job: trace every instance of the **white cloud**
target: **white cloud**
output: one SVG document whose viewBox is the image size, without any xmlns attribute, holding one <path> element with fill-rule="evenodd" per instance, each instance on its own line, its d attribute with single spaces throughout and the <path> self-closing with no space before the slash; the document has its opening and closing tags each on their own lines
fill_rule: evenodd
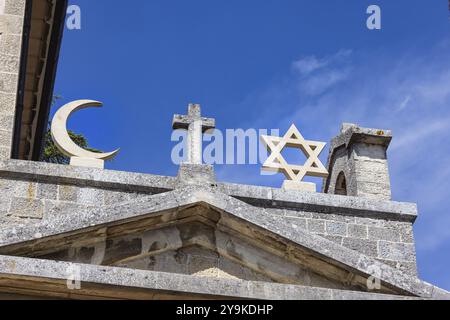
<svg viewBox="0 0 450 320">
<path fill-rule="evenodd" d="M 304 58 L 303 58 L 296 61 L 292 64 L 294 70 L 298 72 L 302 75 L 307 75 L 314 71 L 324 67 L 328 64 L 328 61 L 320 60 L 319 60 L 314 56 L 309 56 Z"/>
<path fill-rule="evenodd" d="M 349 73 L 348 68 L 343 70 L 327 70 L 326 72 L 322 72 L 307 79 L 306 79 L 300 83 L 299 87 L 302 93 L 309 95 L 317 95 L 321 94 L 330 88 L 342 81 L 346 79 Z"/>
<path fill-rule="evenodd" d="M 312 73 L 318 70 L 322 69 L 326 67 L 331 63 L 345 59 L 351 55 L 352 51 L 350 50 L 341 50 L 336 53 L 330 56 L 322 58 L 318 58 L 314 55 L 303 57 L 293 62 L 292 65 L 293 70 L 297 72 L 300 76 L 307 76 Z"/>
<path fill-rule="evenodd" d="M 411 100 L 411 95 L 407 95 L 401 102 L 399 105 L 399 108 L 398 106 L 397 111 L 401 111 L 406 108 Z"/>
</svg>

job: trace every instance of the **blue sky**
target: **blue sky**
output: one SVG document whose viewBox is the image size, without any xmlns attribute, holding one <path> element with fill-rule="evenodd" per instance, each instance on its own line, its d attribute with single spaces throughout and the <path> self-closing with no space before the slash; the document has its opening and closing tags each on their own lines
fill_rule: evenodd
<svg viewBox="0 0 450 320">
<path fill-rule="evenodd" d="M 57 105 L 79 99 L 92 99 L 104 102 L 104 108 L 87 110 L 74 114 L 69 128 L 87 135 L 91 146 L 107 151 L 120 147 L 121 155 L 106 166 L 110 169 L 168 175 L 176 175 L 177 167 L 171 163 L 171 121 L 174 113 L 185 113 L 189 102 L 201 103 L 204 115 L 216 118 L 218 128 L 279 128 L 283 133 L 294 122 L 307 139 L 328 141 L 337 134 L 342 122 L 354 122 L 364 126 L 390 129 L 394 130 L 394 139 L 388 152 L 394 200 L 418 202 L 420 216 L 415 227 L 420 278 L 450 290 L 450 212 L 450 166 L 450 24 L 447 0 L 420 1 L 312 0 L 223 1 L 215 0 L 134 0 L 127 2 L 112 0 L 72 0 L 72 4 L 80 5 L 82 15 L 82 30 L 65 31 L 55 92 L 63 97 Z M 283 176 L 261 176 L 258 165 L 239 166 L 216 166 L 217 175 L 221 181 L 244 183 L 280 187 Z M 382 31 L 369 31 L 366 27 L 366 9 L 371 4 L 380 5 L 382 12 Z M 326 149 L 320 158 L 326 162 Z"/>
</svg>

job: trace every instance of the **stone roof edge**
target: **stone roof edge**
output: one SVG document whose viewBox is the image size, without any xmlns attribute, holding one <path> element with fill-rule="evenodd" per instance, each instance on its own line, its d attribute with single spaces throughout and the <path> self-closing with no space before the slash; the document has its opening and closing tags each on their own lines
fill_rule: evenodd
<svg viewBox="0 0 450 320">
<path fill-rule="evenodd" d="M 414 297 L 371 293 L 285 284 L 205 277 L 123 268 L 81 264 L 8 256 L 0 256 L 0 275 L 6 276 L 10 279 L 25 279 L 31 282 L 54 281 L 62 286 L 60 281 L 68 279 L 69 271 L 79 267 L 80 273 L 81 289 L 87 283 L 92 284 L 99 285 L 161 291 L 179 294 L 236 298 L 244 298 L 269 300 L 273 299 L 288 300 L 400 300 L 419 299 Z M 76 294 L 77 290 L 68 291 L 68 294 Z"/>
<path fill-rule="evenodd" d="M 344 215 L 343 214 L 373 218 L 413 222 L 417 219 L 417 204 L 355 197 L 342 196 L 320 193 L 313 193 L 290 191 L 275 188 L 227 183 L 217 183 L 211 185 L 219 191 L 257 206 L 265 206 L 277 208 L 292 208 L 298 210 Z M 35 179 L 41 182 L 69 184 L 83 186 L 117 189 L 133 192 L 140 192 L 159 193 L 166 192 L 183 187 L 175 177 L 89 168 L 76 167 L 46 163 L 17 160 L 0 161 L 0 177 L 4 177 L 20 179 Z"/>
<path fill-rule="evenodd" d="M 353 124 L 349 125 L 342 129 L 340 133 L 335 137 L 331 140 L 330 147 L 330 153 L 335 149 L 345 145 L 347 148 L 350 143 L 355 142 L 362 142 L 367 141 L 373 144 L 380 144 L 388 147 L 393 137 L 391 130 L 386 130 L 360 127 Z"/>
<path fill-rule="evenodd" d="M 207 204 L 275 234 L 322 256 L 347 266 L 364 274 L 370 275 L 374 267 L 381 271 L 380 279 L 393 286 L 417 296 L 426 297 L 432 297 L 435 287 L 415 277 L 407 275 L 402 272 L 353 250 L 344 247 L 317 235 L 312 234 L 297 228 L 293 228 L 291 224 L 267 214 L 261 214 L 261 208 L 254 207 L 246 203 L 210 188 L 203 188 L 196 186 L 191 186 L 171 192 L 151 196 L 135 201 L 121 205 L 101 208 L 80 214 L 74 219 L 71 214 L 61 216 L 51 221 L 44 221 L 38 224 L 21 226 L 0 230 L 0 247 L 16 246 L 22 243 L 86 229 L 102 226 L 107 224 L 116 223 L 141 216 L 177 208 L 187 207 L 196 203 L 207 203 Z M 442 291 L 444 296 L 449 295 L 446 291 Z"/>
</svg>

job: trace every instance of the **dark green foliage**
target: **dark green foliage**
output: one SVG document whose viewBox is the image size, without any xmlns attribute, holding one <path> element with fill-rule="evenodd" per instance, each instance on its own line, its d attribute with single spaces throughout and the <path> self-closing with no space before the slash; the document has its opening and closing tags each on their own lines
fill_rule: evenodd
<svg viewBox="0 0 450 320">
<path fill-rule="evenodd" d="M 41 161 L 46 162 L 60 164 L 69 164 L 70 158 L 61 153 L 54 143 L 52 139 L 50 130 L 48 130 L 45 137 L 45 144 Z M 68 132 L 71 139 L 79 146 L 89 151 L 96 152 L 102 152 L 102 151 L 88 147 L 88 142 L 86 138 L 81 134 L 77 134 L 69 130 Z"/>
</svg>

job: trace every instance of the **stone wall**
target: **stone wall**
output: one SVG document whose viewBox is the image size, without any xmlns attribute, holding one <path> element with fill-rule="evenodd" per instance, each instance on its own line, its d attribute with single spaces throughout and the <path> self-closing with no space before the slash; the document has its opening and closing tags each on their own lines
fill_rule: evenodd
<svg viewBox="0 0 450 320">
<path fill-rule="evenodd" d="M 403 271 L 411 275 L 417 275 L 416 262 L 416 257 L 412 223 L 393 220 L 377 219 L 351 216 L 343 212 L 340 214 L 327 214 L 312 212 L 297 211 L 289 209 L 264 208 L 269 214 L 281 216 L 285 220 L 290 222 L 294 226 L 322 236 L 339 244 L 362 253 Z"/>
<path fill-rule="evenodd" d="M 14 120 L 20 64 L 20 57 L 22 42 L 22 33 L 24 20 L 25 0 L 0 0 L 0 159 L 5 159 L 10 158 L 14 125 Z"/>
<path fill-rule="evenodd" d="M 129 190 L 125 187 L 121 189 L 115 189 L 103 187 L 92 187 L 79 185 L 67 184 L 48 183 L 45 179 L 32 179 L 0 178 L 0 222 L 5 226 L 17 223 L 34 223 L 38 220 L 47 219 L 51 219 L 58 215 L 76 212 L 81 212 L 98 207 L 105 206 L 127 202 L 153 194 L 149 192 L 138 192 Z"/>
<path fill-rule="evenodd" d="M 389 201 L 378 201 L 333 195 L 283 192 L 277 189 L 239 185 L 220 184 L 217 188 L 222 192 L 238 198 L 260 209 L 261 214 L 268 213 L 291 223 L 297 227 L 322 236 L 339 244 L 367 255 L 412 275 L 416 274 L 416 262 L 413 229 L 415 206 Z M 60 215 L 72 213 L 82 213 L 97 207 L 114 205 L 139 199 L 154 194 L 176 189 L 178 181 L 175 177 L 169 177 L 49 164 L 12 160 L 0 163 L 0 222 L 2 228 L 10 228 L 17 224 L 37 223 L 43 219 L 50 220 Z"/>
</svg>

